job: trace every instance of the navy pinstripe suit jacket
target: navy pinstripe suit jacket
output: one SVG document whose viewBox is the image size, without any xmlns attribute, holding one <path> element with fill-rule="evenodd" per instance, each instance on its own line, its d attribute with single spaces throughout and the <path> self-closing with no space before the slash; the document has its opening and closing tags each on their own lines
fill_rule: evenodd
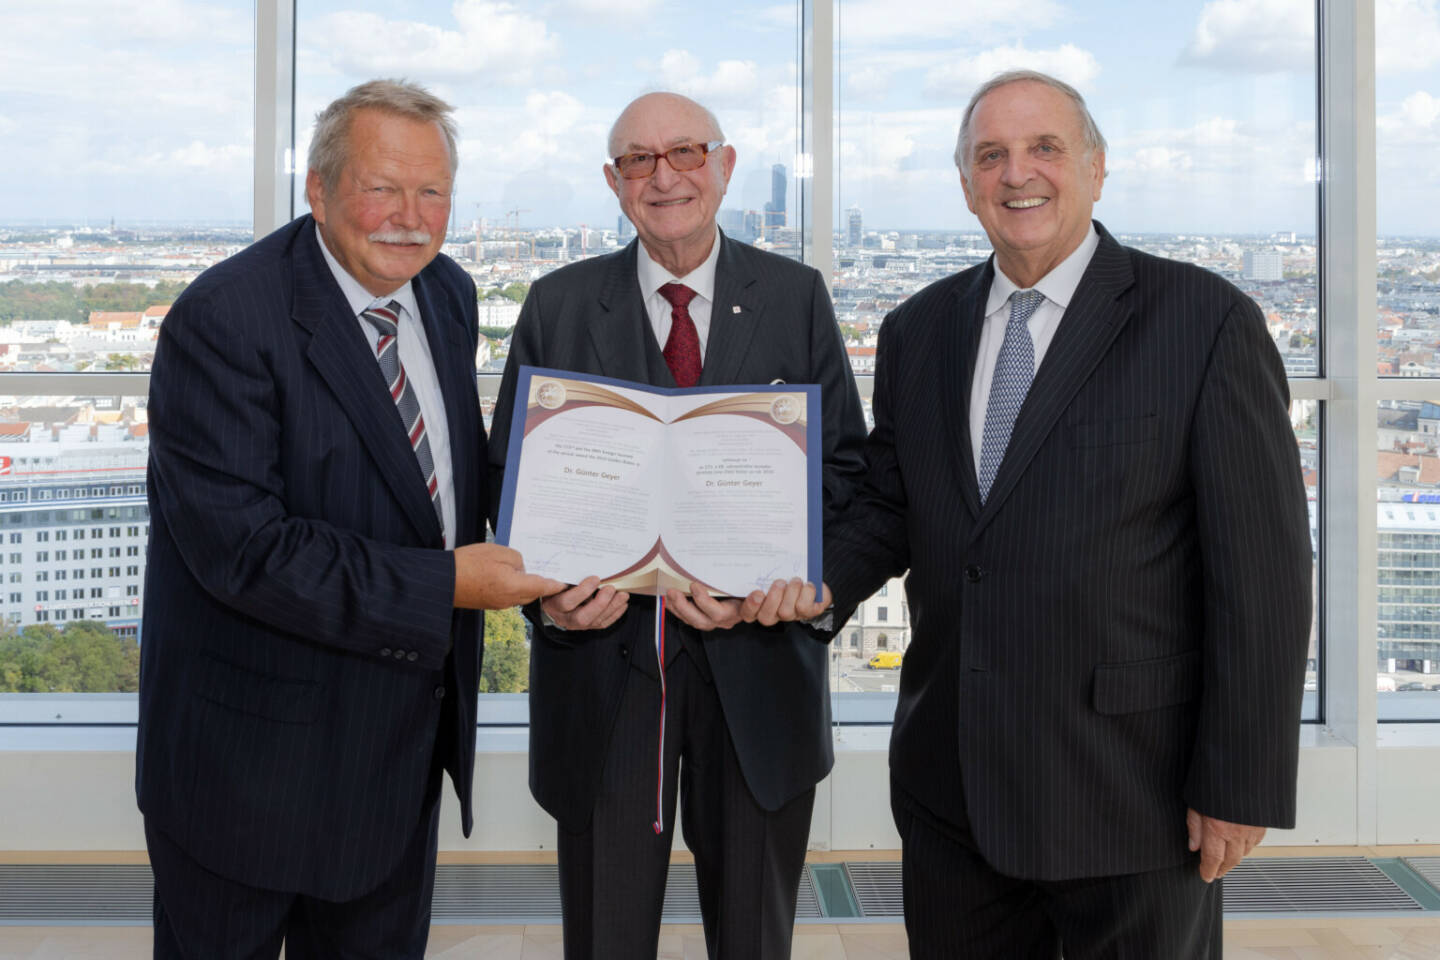
<svg viewBox="0 0 1440 960">
<path fill-rule="evenodd" d="M 715 300 L 700 384 L 813 383 L 821 384 L 824 494 L 827 512 L 846 503 L 864 470 L 860 452 L 864 431 L 862 411 L 825 286 L 816 270 L 722 236 L 716 275 Z M 616 713 L 631 668 L 658 678 L 653 635 L 653 599 L 634 595 L 625 617 L 606 630 L 566 633 L 539 624 L 538 604 L 526 609 L 536 626 L 531 652 L 530 784 L 537 801 L 568 830 L 579 831 L 589 824 Z M 827 678 L 828 649 L 807 627 L 745 625 L 701 635 L 671 618 L 667 626 L 702 642 L 747 785 L 761 806 L 775 810 L 822 779 L 833 765 Z M 498 500 L 519 363 L 532 364 L 670 387 L 675 385 L 653 333 L 637 279 L 638 240 L 619 252 L 564 267 L 534 283 L 517 323 L 492 426 L 492 498 Z"/>
<path fill-rule="evenodd" d="M 1312 551 L 1284 372 L 1256 305 L 1228 282 L 1204 270 L 1123 248 L 1099 225 L 1100 244 L 1033 381 L 987 502 L 979 504 L 969 425 L 969 393 L 993 267 L 990 262 L 930 285 L 887 317 L 880 336 L 868 476 L 851 513 L 826 532 L 826 575 L 836 597 L 837 621 L 887 577 L 906 569 L 914 636 L 903 669 L 889 760 L 897 784 L 940 820 L 969 821 L 986 861 L 1007 875 L 1050 880 L 1137 872 L 1179 864 L 1186 856 L 1185 809 L 1251 825 L 1293 826 L 1300 698 L 1310 624 Z"/>
<path fill-rule="evenodd" d="M 460 797 L 468 834 L 482 622 L 478 613 L 453 610 L 454 568 L 402 422 L 373 355 L 320 252 L 312 217 L 304 216 L 202 274 L 177 300 L 163 324 L 151 378 L 149 488 L 151 524 L 141 671 L 137 790 L 144 816 L 208 869 L 242 883 L 342 900 L 368 891 L 387 875 L 416 831 L 437 742 Z M 440 255 L 413 282 L 444 399 L 451 440 L 459 545 L 483 537 L 485 439 L 474 380 L 477 313 L 474 284 L 454 263 Z"/>
</svg>

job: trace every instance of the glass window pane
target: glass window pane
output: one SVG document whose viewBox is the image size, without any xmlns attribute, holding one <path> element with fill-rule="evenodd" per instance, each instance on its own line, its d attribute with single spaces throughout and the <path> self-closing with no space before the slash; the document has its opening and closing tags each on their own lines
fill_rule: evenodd
<svg viewBox="0 0 1440 960">
<path fill-rule="evenodd" d="M 6 145 L 6 173 L 0 192 L 0 370 L 127 370 L 148 368 L 159 318 L 151 309 L 168 303 L 199 271 L 249 242 L 252 229 L 254 5 L 250 0 L 176 0 L 162 4 L 80 4 L 50 0 L 14 0 L 5 6 L 5 54 L 0 60 L 0 137 Z"/>
<path fill-rule="evenodd" d="M 936 0 L 907 3 L 902 16 L 881 0 L 837 0 L 835 298 L 857 373 L 872 369 L 875 326 L 886 310 L 923 285 L 989 256 L 989 243 L 966 205 L 952 157 L 960 118 L 973 89 L 998 71 L 1024 67 L 1052 73 L 1081 90 L 1108 142 L 1107 179 L 1094 215 L 1123 242 L 1164 256 L 1198 263 L 1234 281 L 1260 304 L 1292 377 L 1319 373 L 1316 253 L 1314 8 L 1303 3 L 1282 7 L 1193 0 L 1169 4 L 1118 0 L 1065 13 L 1045 3 L 1018 16 L 1002 5 L 984 9 Z"/>
<path fill-rule="evenodd" d="M 1380 720 L 1440 719 L 1440 452 L 1437 447 L 1440 424 L 1440 405 L 1428 402 L 1393 401 L 1380 403 L 1377 416 L 1378 476 L 1377 519 L 1377 713 Z"/>
<path fill-rule="evenodd" d="M 148 429 L 145 398 L 130 396 L 0 396 L 0 432 L 9 432 L 0 445 L 0 577 L 0 693 L 135 692 L 138 680 L 138 643 L 141 639 L 145 561 L 150 527 L 145 487 Z"/>
<path fill-rule="evenodd" d="M 1431 154 L 1440 143 L 1440 11 L 1434 3 L 1407 3 L 1400 0 L 1378 0 L 1376 7 L 1376 182 L 1378 370 L 1381 376 L 1440 377 L 1440 236 L 1435 215 L 1440 208 L 1440 180 L 1424 162 L 1417 172 L 1416 157 Z"/>
<path fill-rule="evenodd" d="M 747 1 L 729 5 L 721 18 L 705 5 L 662 0 L 631 7 L 584 0 L 568 5 L 563 15 L 472 0 L 425 0 L 399 5 L 379 0 L 302 0 L 298 5 L 296 214 L 306 212 L 303 176 L 315 113 L 351 86 L 377 76 L 407 76 L 454 104 L 462 141 L 447 252 L 472 273 L 482 293 L 481 324 L 496 342 L 481 368 L 499 372 L 504 362 L 503 340 L 531 281 L 567 262 L 620 248 L 635 235 L 602 174 L 610 126 L 629 99 L 662 88 L 690 95 L 714 111 L 738 161 L 717 219 L 727 234 L 798 258 L 800 247 L 796 208 L 799 98 L 797 57 L 800 7 Z"/>
</svg>

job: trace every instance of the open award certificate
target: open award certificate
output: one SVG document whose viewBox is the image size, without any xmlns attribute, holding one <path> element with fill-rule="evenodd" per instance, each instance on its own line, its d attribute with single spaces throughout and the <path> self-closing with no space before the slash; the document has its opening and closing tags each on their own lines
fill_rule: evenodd
<svg viewBox="0 0 1440 960">
<path fill-rule="evenodd" d="M 692 580 L 717 595 L 743 596 L 778 579 L 805 578 L 818 586 L 821 579 L 820 387 L 804 385 L 663 388 L 563 371 L 520 366 L 496 539 L 522 553 L 527 571 L 574 584 L 592 574 L 621 590 L 654 595 L 672 587 L 688 593 Z"/>
</svg>

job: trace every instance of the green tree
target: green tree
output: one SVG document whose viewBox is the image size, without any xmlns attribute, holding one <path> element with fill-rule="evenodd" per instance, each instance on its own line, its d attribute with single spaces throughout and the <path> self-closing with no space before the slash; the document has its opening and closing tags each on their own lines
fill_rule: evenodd
<svg viewBox="0 0 1440 960">
<path fill-rule="evenodd" d="M 528 690 L 529 647 L 526 635 L 524 619 L 516 608 L 502 610 L 486 610 L 485 615 L 485 648 L 480 685 L 480 692 L 499 693 L 524 692 Z"/>
<path fill-rule="evenodd" d="M 523 303 L 528 293 L 529 288 L 529 284 L 520 282 L 513 282 L 498 291 L 500 295 L 512 300 L 517 303 Z"/>
<path fill-rule="evenodd" d="M 140 359 L 136 354 L 109 353 L 103 366 L 106 371 L 128 371 L 136 369 L 139 365 Z"/>
<path fill-rule="evenodd" d="M 119 637 L 107 627 L 95 621 L 78 620 L 62 630 L 50 624 L 30 625 L 18 633 L 10 632 L 0 637 L 0 690 L 7 692 L 132 692 L 138 690 L 139 650 L 134 639 Z"/>
<path fill-rule="evenodd" d="M 508 327 L 488 326 L 479 326 L 479 333 L 491 340 L 499 341 L 509 337 L 513 328 Z"/>
</svg>

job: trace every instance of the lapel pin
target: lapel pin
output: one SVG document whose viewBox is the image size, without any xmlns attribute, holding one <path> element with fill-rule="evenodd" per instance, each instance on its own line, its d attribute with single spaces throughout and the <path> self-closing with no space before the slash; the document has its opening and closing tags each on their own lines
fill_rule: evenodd
<svg viewBox="0 0 1440 960">
<path fill-rule="evenodd" d="M 732 314 L 739 314 L 743 311 L 739 305 L 732 305 Z"/>
</svg>

